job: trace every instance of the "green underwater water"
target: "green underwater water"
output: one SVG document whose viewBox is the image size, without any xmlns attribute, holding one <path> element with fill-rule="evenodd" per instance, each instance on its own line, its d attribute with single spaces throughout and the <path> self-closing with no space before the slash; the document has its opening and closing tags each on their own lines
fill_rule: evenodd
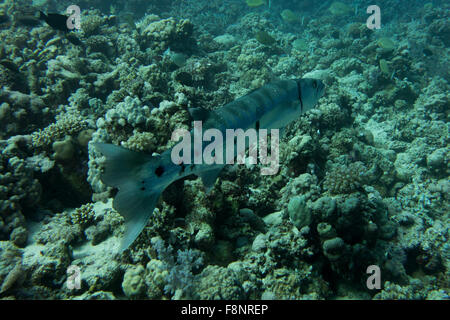
<svg viewBox="0 0 450 320">
<path fill-rule="evenodd" d="M 88 1 L 68 1 L 1 0 L 0 11 L 0 299 L 188 299 L 215 300 L 392 299 L 449 300 L 450 245 L 449 240 L 450 151 L 449 144 L 449 83 L 450 6 L 448 1 L 403 1 L 381 0 L 368 13 L 369 1 L 342 1 L 283 0 L 259 1 L 231 0 L 170 0 Z M 226 165 L 216 178 L 206 167 L 171 163 L 164 155 L 178 143 L 170 138 L 177 129 L 192 130 L 194 119 L 224 131 L 227 124 L 259 130 L 268 124 L 280 129 L 278 173 L 263 176 L 264 163 Z M 120 146 L 122 151 L 100 146 L 101 142 Z M 124 248 L 122 239 L 128 236 L 131 225 L 134 231 Z M 302 88 L 301 78 L 315 79 Z M 279 80 L 290 80 L 273 89 Z"/>
</svg>

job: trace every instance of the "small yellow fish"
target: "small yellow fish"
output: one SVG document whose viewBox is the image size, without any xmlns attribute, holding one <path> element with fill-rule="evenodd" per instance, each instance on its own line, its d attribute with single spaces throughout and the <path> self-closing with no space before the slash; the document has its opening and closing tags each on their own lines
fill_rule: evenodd
<svg viewBox="0 0 450 320">
<path fill-rule="evenodd" d="M 250 7 L 258 7 L 262 5 L 265 5 L 266 4 L 266 0 L 246 0 L 247 5 Z"/>
</svg>

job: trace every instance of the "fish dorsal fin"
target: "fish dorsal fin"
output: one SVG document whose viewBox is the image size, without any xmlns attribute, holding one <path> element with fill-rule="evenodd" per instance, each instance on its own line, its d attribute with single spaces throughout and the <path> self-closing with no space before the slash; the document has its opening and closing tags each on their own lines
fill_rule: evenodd
<svg viewBox="0 0 450 320">
<path fill-rule="evenodd" d="M 188 110 L 190 114 L 194 121 L 201 121 L 205 122 L 209 117 L 210 119 L 210 111 L 200 107 L 194 107 L 192 108 L 188 108 Z"/>
</svg>

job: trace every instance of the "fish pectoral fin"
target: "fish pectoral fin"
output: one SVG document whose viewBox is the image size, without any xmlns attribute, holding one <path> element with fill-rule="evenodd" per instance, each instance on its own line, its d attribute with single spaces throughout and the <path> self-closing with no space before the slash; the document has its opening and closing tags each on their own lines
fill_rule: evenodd
<svg viewBox="0 0 450 320">
<path fill-rule="evenodd" d="M 220 168 L 215 168 L 210 170 L 199 173 L 198 176 L 201 178 L 206 190 L 207 195 L 210 191 L 211 191 L 223 167 L 218 167 Z"/>
</svg>

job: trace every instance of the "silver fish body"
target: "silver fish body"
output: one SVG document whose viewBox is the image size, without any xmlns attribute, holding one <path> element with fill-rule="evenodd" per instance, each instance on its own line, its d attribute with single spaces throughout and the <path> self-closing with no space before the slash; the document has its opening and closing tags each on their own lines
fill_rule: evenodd
<svg viewBox="0 0 450 320">
<path fill-rule="evenodd" d="M 194 174 L 201 177 L 206 187 L 211 188 L 225 164 L 195 164 L 193 160 L 188 164 L 183 163 L 177 164 L 172 161 L 170 149 L 155 157 L 147 154 L 135 152 L 115 145 L 103 143 L 94 143 L 95 148 L 106 157 L 105 167 L 101 177 L 102 181 L 109 186 L 119 188 L 114 200 L 113 207 L 125 218 L 125 233 L 121 246 L 121 251 L 125 250 L 138 236 L 150 218 L 161 194 L 165 188 L 173 182 L 189 175 Z M 246 130 L 251 128 L 270 129 L 281 129 L 296 119 L 303 113 L 313 108 L 324 92 L 325 87 L 322 81 L 314 79 L 294 79 L 292 80 L 281 80 L 270 83 L 216 110 L 210 111 L 198 109 L 191 110 L 191 114 L 194 120 L 201 120 L 203 124 L 203 129 L 216 129 L 224 133 L 228 129 L 241 129 Z"/>
</svg>

